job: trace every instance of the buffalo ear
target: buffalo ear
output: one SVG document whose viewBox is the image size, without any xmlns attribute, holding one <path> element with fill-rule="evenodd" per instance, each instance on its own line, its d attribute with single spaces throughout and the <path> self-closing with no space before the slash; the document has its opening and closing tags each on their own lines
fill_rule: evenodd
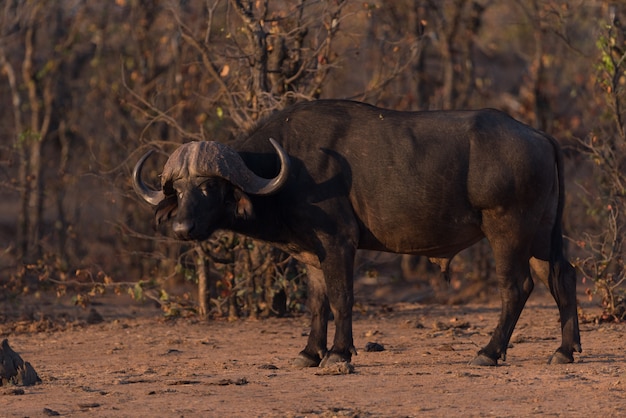
<svg viewBox="0 0 626 418">
<path fill-rule="evenodd" d="M 252 204 L 248 196 L 244 192 L 237 188 L 234 190 L 234 194 L 236 210 L 235 209 L 236 216 L 245 219 L 254 219 L 254 212 Z"/>
<path fill-rule="evenodd" d="M 176 213 L 178 205 L 177 202 L 177 195 L 170 195 L 161 201 L 157 206 L 155 212 L 155 223 L 157 227 L 162 223 L 167 221 L 174 217 Z"/>
</svg>

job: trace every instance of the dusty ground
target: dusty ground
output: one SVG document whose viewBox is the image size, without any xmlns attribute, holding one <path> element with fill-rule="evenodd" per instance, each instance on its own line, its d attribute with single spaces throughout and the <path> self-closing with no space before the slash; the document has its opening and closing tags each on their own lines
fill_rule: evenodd
<svg viewBox="0 0 626 418">
<path fill-rule="evenodd" d="M 187 319 L 164 321 L 158 310 L 150 304 L 119 307 L 121 298 L 95 306 L 105 322 L 87 325 L 85 311 L 69 311 L 69 324 L 57 331 L 48 323 L 38 333 L 33 323 L 0 323 L 0 333 L 9 339 L 11 346 L 36 369 L 44 383 L 29 388 L 0 387 L 0 417 L 76 416 L 219 417 L 285 417 L 522 416 L 618 416 L 626 409 L 626 354 L 624 350 L 625 325 L 582 323 L 583 352 L 572 365 L 550 366 L 545 361 L 558 345 L 559 327 L 556 307 L 543 291 L 533 294 L 516 328 L 506 362 L 496 368 L 477 368 L 466 365 L 478 348 L 486 343 L 499 313 L 499 303 L 447 306 L 397 302 L 390 305 L 360 304 L 355 311 L 355 343 L 360 353 L 353 360 L 355 373 L 348 375 L 319 375 L 317 369 L 296 370 L 289 365 L 306 340 L 308 316 L 281 319 L 201 322 Z M 377 342 L 386 348 L 381 352 L 365 352 L 367 342 Z M 594 308 L 586 306 L 585 313 L 593 313 Z"/>
</svg>

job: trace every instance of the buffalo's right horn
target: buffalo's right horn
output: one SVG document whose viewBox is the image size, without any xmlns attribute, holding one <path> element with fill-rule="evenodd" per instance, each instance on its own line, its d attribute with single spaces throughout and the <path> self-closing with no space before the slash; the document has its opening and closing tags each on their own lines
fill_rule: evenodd
<svg viewBox="0 0 626 418">
<path fill-rule="evenodd" d="M 141 176 L 142 169 L 145 162 L 151 155 L 155 151 L 151 150 L 142 156 L 142 157 L 137 163 L 134 168 L 133 173 L 133 186 L 136 193 L 148 203 L 154 206 L 158 205 L 165 197 L 163 191 L 159 190 L 154 190 L 150 188 L 142 181 Z"/>
</svg>

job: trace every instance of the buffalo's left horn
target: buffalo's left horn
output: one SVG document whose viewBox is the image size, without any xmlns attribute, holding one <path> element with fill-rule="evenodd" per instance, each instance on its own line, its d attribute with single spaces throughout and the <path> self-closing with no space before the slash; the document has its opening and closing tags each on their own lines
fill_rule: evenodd
<svg viewBox="0 0 626 418">
<path fill-rule="evenodd" d="M 290 165 L 290 160 L 288 155 L 284 149 L 272 138 L 268 139 L 278 154 L 281 168 L 277 176 L 272 179 L 267 179 L 257 176 L 250 172 L 249 178 L 252 179 L 242 186 L 245 192 L 255 195 L 269 195 L 275 193 L 283 187 L 289 177 Z"/>
<path fill-rule="evenodd" d="M 142 169 L 145 162 L 151 155 L 155 151 L 150 150 L 138 161 L 133 170 L 133 186 L 136 193 L 148 203 L 154 206 L 158 205 L 165 197 L 164 193 L 160 190 L 154 190 L 150 188 L 142 181 L 141 176 Z"/>
</svg>

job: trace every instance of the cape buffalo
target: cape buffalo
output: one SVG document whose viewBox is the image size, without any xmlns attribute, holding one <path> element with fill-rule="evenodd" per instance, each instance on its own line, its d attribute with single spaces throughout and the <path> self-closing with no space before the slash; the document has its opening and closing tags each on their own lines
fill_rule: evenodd
<svg viewBox="0 0 626 418">
<path fill-rule="evenodd" d="M 192 142 L 181 145 L 167 160 L 161 176 L 162 191 L 150 189 L 141 179 L 142 167 L 150 152 L 135 165 L 133 183 L 137 193 L 156 208 L 156 224 L 173 218 L 173 232 L 183 240 L 205 240 L 217 229 L 233 231 L 271 243 L 309 266 L 309 306 L 312 317 L 308 342 L 295 361 L 298 366 L 326 366 L 351 360 L 354 349 L 352 325 L 354 259 L 357 248 L 429 256 L 445 269 L 456 253 L 486 237 L 493 251 L 502 306 L 500 318 L 488 344 L 478 352 L 471 365 L 495 365 L 505 355 L 514 327 L 534 286 L 533 277 L 546 283 L 559 309 L 562 333 L 562 344 L 550 358 L 550 363 L 573 363 L 573 351 L 581 351 L 575 291 L 576 273 L 563 254 L 562 217 L 564 198 L 562 153 L 555 139 L 496 110 L 400 112 L 351 101 L 321 100 L 296 104 L 269 117 L 244 136 L 227 145 L 215 142 Z M 327 325 L 332 310 L 336 329 L 330 351 L 327 347 Z"/>
</svg>

